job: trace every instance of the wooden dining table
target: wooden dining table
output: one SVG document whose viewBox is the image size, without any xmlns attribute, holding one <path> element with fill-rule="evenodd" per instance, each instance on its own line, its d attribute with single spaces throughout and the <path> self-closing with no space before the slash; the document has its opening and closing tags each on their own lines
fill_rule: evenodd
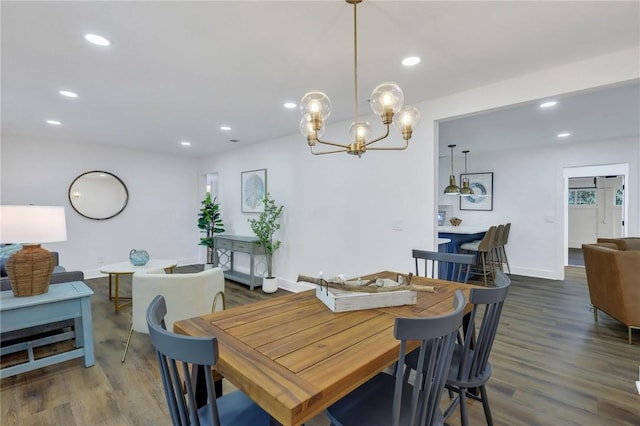
<svg viewBox="0 0 640 426">
<path fill-rule="evenodd" d="M 219 360 L 215 367 L 221 375 L 262 407 L 276 421 L 285 426 L 299 425 L 323 412 L 329 406 L 392 364 L 398 358 L 399 344 L 393 334 L 395 318 L 436 316 L 452 311 L 454 291 L 461 289 L 468 300 L 471 285 L 413 276 L 411 284 L 435 286 L 435 292 L 417 291 L 417 304 L 334 313 L 317 298 L 313 290 L 290 294 L 174 323 L 174 332 L 191 336 L 217 336 L 219 348 Z M 396 278 L 397 272 L 384 271 L 363 278 Z"/>
</svg>

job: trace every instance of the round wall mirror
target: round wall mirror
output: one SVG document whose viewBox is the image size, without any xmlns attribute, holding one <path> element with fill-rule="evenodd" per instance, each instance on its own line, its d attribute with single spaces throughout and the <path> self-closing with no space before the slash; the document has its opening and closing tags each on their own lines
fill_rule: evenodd
<svg viewBox="0 0 640 426">
<path fill-rule="evenodd" d="M 91 171 L 78 176 L 71 184 L 69 188 L 68 195 L 70 203 L 74 210 L 81 215 L 87 218 L 97 220 L 104 220 L 114 217 L 123 211 L 128 202 L 128 191 L 124 183 L 116 176 L 110 173 L 102 171 Z"/>
</svg>

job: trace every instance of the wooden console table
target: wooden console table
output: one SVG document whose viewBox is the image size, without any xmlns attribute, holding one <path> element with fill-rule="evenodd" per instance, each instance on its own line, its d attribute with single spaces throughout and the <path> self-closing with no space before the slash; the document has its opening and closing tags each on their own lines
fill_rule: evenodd
<svg viewBox="0 0 640 426">
<path fill-rule="evenodd" d="M 240 236 L 232 235 L 215 235 L 214 242 L 215 249 L 219 252 L 218 257 L 223 256 L 228 256 L 228 262 L 219 261 L 220 266 L 224 271 L 225 278 L 248 285 L 252 291 L 257 286 L 262 286 L 262 277 L 256 275 L 255 264 L 255 255 L 265 255 L 265 249 L 257 243 L 260 241 L 255 237 Z M 237 271 L 234 267 L 234 252 L 248 253 L 250 260 L 250 269 L 248 274 Z"/>
<path fill-rule="evenodd" d="M 48 292 L 40 295 L 25 297 L 15 297 L 12 291 L 0 292 L 0 322 L 1 332 L 5 332 L 27 328 L 68 319 L 75 319 L 75 331 L 36 339 L 26 342 L 3 347 L 0 353 L 4 355 L 26 350 L 29 360 L 24 363 L 0 369 L 0 378 L 4 378 L 79 357 L 84 357 L 84 367 L 94 366 L 95 362 L 90 297 L 95 293 L 81 281 L 65 283 L 50 285 Z M 37 359 L 34 358 L 33 348 L 53 343 L 67 339 L 75 335 L 75 349 L 65 352 Z"/>
</svg>

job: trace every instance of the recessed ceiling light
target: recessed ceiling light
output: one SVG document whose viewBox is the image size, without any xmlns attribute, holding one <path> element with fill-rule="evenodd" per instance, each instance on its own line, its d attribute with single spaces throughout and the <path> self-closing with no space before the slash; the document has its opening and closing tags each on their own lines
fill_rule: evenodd
<svg viewBox="0 0 640 426">
<path fill-rule="evenodd" d="M 240 142 L 240 140 L 238 139 L 230 139 L 229 142 L 236 143 Z"/>
<path fill-rule="evenodd" d="M 293 102 L 286 102 L 285 104 L 284 102 L 284 107 L 290 109 L 296 108 L 297 104 Z"/>
<path fill-rule="evenodd" d="M 547 101 L 542 103 L 538 106 L 541 108 L 547 108 L 555 106 L 557 103 L 557 101 Z"/>
<path fill-rule="evenodd" d="M 408 57 L 407 57 L 402 60 L 402 64 L 405 66 L 412 66 L 416 65 L 421 62 L 421 59 L 419 57 L 415 56 L 410 56 Z"/>
<path fill-rule="evenodd" d="M 51 119 L 46 120 L 46 123 L 52 125 L 58 126 L 62 124 L 60 121 Z"/>
<path fill-rule="evenodd" d="M 226 131 L 230 131 L 231 129 L 231 127 L 227 126 L 223 126 L 225 125 L 221 126 L 220 125 L 220 130 Z"/>
<path fill-rule="evenodd" d="M 190 146 L 191 144 L 190 142 L 186 141 L 181 141 L 180 144 L 184 146 Z"/>
<path fill-rule="evenodd" d="M 86 40 L 93 44 L 100 46 L 109 46 L 111 42 L 107 39 L 99 35 L 93 34 L 87 34 L 84 36 Z"/>
<path fill-rule="evenodd" d="M 77 98 L 78 96 L 78 94 L 77 93 L 65 90 L 60 90 L 59 93 L 61 95 L 67 97 L 73 98 Z"/>
<path fill-rule="evenodd" d="M 569 132 L 560 132 L 562 133 L 558 133 L 557 136 L 559 138 L 565 138 L 571 136 L 571 133 Z"/>
</svg>

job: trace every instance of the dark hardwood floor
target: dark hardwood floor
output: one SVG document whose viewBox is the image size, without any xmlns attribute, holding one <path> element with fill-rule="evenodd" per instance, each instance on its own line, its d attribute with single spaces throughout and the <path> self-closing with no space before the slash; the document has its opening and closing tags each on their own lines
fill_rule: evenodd
<svg viewBox="0 0 640 426">
<path fill-rule="evenodd" d="M 495 425 L 640 425 L 640 398 L 635 387 L 640 365 L 640 332 L 634 331 L 633 345 L 626 344 L 626 328 L 604 314 L 600 314 L 599 323 L 594 323 L 583 268 L 567 268 L 566 280 L 558 281 L 512 276 L 513 284 L 506 302 L 491 358 L 494 373 L 487 386 Z M 95 293 L 92 299 L 96 365 L 85 369 L 81 360 L 74 360 L 1 380 L 1 425 L 170 425 L 155 355 L 147 335 L 135 334 L 125 363 L 121 365 L 120 360 L 130 323 L 130 307 L 115 313 L 107 297 L 107 279 L 86 280 Z M 284 294 L 283 290 L 268 296 L 259 290 L 250 292 L 246 287 L 227 281 L 227 302 L 230 307 Z M 486 425 L 481 404 L 473 402 L 468 405 L 471 425 Z M 324 416 L 318 416 L 308 426 L 325 426 L 329 423 Z M 178 272 L 189 272 L 199 269 L 195 266 L 178 268 Z M 459 425 L 457 413 L 448 420 L 449 425 Z M 15 357 L 4 357 L 3 365 L 15 361 Z M 446 404 L 449 398 L 444 394 L 442 404 Z M 57 348 L 43 348 L 46 353 Z"/>
</svg>

